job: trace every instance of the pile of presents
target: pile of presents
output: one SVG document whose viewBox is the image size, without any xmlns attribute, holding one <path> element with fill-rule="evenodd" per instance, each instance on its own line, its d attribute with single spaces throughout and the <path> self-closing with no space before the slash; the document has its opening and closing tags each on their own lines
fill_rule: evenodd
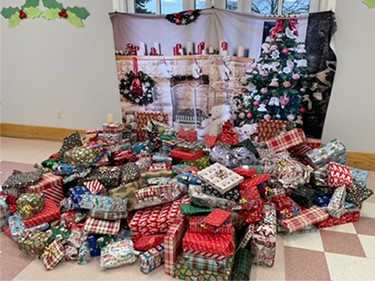
<svg viewBox="0 0 375 281">
<path fill-rule="evenodd" d="M 359 220 L 362 203 L 373 193 L 366 186 L 367 171 L 346 166 L 345 147 L 337 138 L 325 144 L 309 142 L 302 130 L 287 122 L 273 121 L 261 121 L 257 140 L 246 139 L 240 142 L 230 122 L 223 123 L 221 135 L 206 136 L 204 140 L 198 140 L 195 130 L 176 130 L 163 123 L 151 120 L 143 127 L 144 139 L 131 142 L 124 123 L 116 122 L 103 124 L 103 130 L 89 130 L 82 136 L 75 132 L 65 138 L 59 151 L 28 172 L 15 171 L 3 184 L 0 199 L 1 226 L 4 233 L 17 242 L 20 251 L 39 257 L 46 269 L 52 269 L 61 262 L 88 263 L 92 257 L 100 256 L 100 268 L 108 269 L 140 261 L 140 271 L 146 274 L 163 265 L 167 274 L 183 280 L 249 280 L 252 264 L 272 267 L 275 259 L 276 236 L 311 232 L 328 227 Z"/>
</svg>

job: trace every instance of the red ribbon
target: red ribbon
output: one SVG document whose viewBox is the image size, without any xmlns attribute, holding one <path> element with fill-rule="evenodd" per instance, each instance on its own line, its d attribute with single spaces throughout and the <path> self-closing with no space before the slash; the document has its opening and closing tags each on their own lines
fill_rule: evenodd
<svg viewBox="0 0 375 281">
<path fill-rule="evenodd" d="M 297 19 L 289 19 L 289 27 L 293 32 L 295 36 L 298 36 L 298 31 L 296 27 L 296 25 L 298 21 Z"/>
<path fill-rule="evenodd" d="M 138 58 L 134 57 L 132 59 L 133 66 L 133 70 L 136 75 L 138 71 L 137 66 L 137 59 Z"/>
<path fill-rule="evenodd" d="M 281 31 L 283 30 L 283 20 L 281 19 L 277 19 L 279 20 L 276 20 L 275 26 L 270 30 L 269 35 L 273 38 L 275 38 L 276 34 Z"/>
<path fill-rule="evenodd" d="M 142 94 L 142 89 L 141 82 L 138 76 L 137 59 L 138 58 L 134 57 L 132 59 L 133 62 L 134 78 L 131 84 L 130 91 L 131 89 L 131 92 L 139 95 Z"/>
</svg>

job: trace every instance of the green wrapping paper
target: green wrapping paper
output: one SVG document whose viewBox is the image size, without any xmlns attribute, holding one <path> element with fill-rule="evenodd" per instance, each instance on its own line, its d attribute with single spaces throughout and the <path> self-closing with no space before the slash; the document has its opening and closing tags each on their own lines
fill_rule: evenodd
<svg viewBox="0 0 375 281">
<path fill-rule="evenodd" d="M 24 193 L 16 200 L 17 209 L 20 214 L 24 219 L 28 219 L 32 218 L 35 214 L 39 212 L 43 209 L 45 201 L 44 194 L 42 193 L 35 194 L 33 193 Z"/>
<path fill-rule="evenodd" d="M 180 210 L 182 214 L 189 215 L 205 214 L 210 213 L 213 209 L 214 208 L 206 207 L 197 206 L 190 204 L 192 203 L 183 203 L 185 204 L 180 204 Z"/>
<path fill-rule="evenodd" d="M 252 255 L 250 251 L 245 248 L 239 248 L 236 253 L 235 255 L 234 264 L 232 269 L 231 280 L 236 281 L 250 280 L 250 274 L 253 261 L 252 260 Z"/>
<path fill-rule="evenodd" d="M 90 253 L 90 249 L 89 244 L 86 240 L 79 249 L 79 251 L 77 263 L 80 265 L 87 265 L 91 258 Z"/>
</svg>

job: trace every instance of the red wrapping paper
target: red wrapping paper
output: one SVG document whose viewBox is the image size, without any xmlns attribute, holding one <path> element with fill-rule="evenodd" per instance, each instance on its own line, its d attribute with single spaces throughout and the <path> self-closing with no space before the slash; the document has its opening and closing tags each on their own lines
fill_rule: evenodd
<svg viewBox="0 0 375 281">
<path fill-rule="evenodd" d="M 188 219 L 189 226 L 188 229 L 189 232 L 204 233 L 211 233 L 212 235 L 212 231 L 209 230 L 201 227 L 198 224 L 198 223 L 203 221 L 206 216 L 189 216 Z M 233 227 L 231 222 L 222 226 L 217 233 L 226 234 L 233 234 L 234 232 L 234 227 Z"/>
<path fill-rule="evenodd" d="M 233 126 L 229 119 L 221 125 L 222 131 L 222 132 L 218 134 L 217 139 L 219 141 L 230 144 L 235 144 L 239 142 L 239 139 L 237 134 L 233 128 Z"/>
<path fill-rule="evenodd" d="M 276 152 L 280 152 L 301 144 L 305 142 L 306 142 L 306 137 L 303 130 L 298 128 L 299 129 L 294 129 L 283 133 L 266 141 L 268 148 Z"/>
<path fill-rule="evenodd" d="M 240 175 L 247 178 L 254 176 L 257 172 L 257 170 L 256 168 L 248 167 L 236 167 L 231 170 L 234 172 L 235 172 Z"/>
<path fill-rule="evenodd" d="M 204 156 L 205 155 L 203 151 L 204 150 L 198 150 L 194 152 L 181 149 L 177 148 L 176 148 L 169 150 L 169 156 L 173 158 L 180 159 L 190 160 L 194 161 Z"/>
<path fill-rule="evenodd" d="M 44 193 L 45 198 L 48 198 L 52 200 L 59 206 L 60 202 L 64 198 L 62 186 L 63 182 L 63 178 L 50 172 L 43 175 L 42 176 L 39 180 L 38 184 L 36 185 L 30 186 L 26 188 L 26 192 L 33 193 Z"/>
<path fill-rule="evenodd" d="M 360 211 L 356 211 L 352 212 L 343 214 L 340 218 L 337 218 L 330 216 L 325 220 L 320 222 L 315 225 L 318 228 L 322 228 L 331 227 L 336 225 L 347 224 L 345 223 L 355 222 L 359 220 L 360 216 Z"/>
<path fill-rule="evenodd" d="M 240 206 L 239 210 L 235 210 L 242 218 L 243 219 L 243 223 L 246 224 L 253 223 L 263 218 L 264 214 L 263 212 L 264 202 L 260 196 L 257 186 L 253 186 L 244 190 L 240 190 L 240 194 L 241 198 L 240 202 Z"/>
<path fill-rule="evenodd" d="M 177 218 L 171 225 L 166 234 L 164 238 L 164 243 L 165 265 L 165 274 L 172 275 L 173 264 L 176 263 L 177 257 L 182 251 L 182 242 L 186 229 L 186 223 L 184 218 Z"/>
<path fill-rule="evenodd" d="M 328 185 L 334 188 L 345 185 L 346 186 L 353 184 L 353 182 L 351 174 L 350 167 L 342 164 L 333 162 L 329 162 L 327 170 L 328 178 Z"/>
<path fill-rule="evenodd" d="M 27 228 L 41 224 L 44 222 L 49 222 L 60 219 L 60 212 L 58 207 L 54 201 L 50 199 L 46 199 L 45 202 L 44 206 L 41 212 L 35 214 L 32 218 L 28 219 L 23 219 L 23 222 L 25 226 L 25 228 Z"/>
<path fill-rule="evenodd" d="M 194 142 L 197 141 L 197 131 L 193 129 L 189 130 L 188 130 L 183 129 L 178 131 L 178 138 L 180 138 L 190 142 Z"/>
<path fill-rule="evenodd" d="M 239 189 L 241 190 L 245 190 L 245 189 L 253 187 L 266 182 L 269 180 L 269 174 L 258 174 L 253 177 L 248 179 L 245 179 L 241 184 L 240 182 Z"/>
<path fill-rule="evenodd" d="M 8 207 L 8 210 L 9 214 L 12 214 L 16 212 L 17 211 L 17 207 L 16 204 L 17 198 L 14 196 L 9 194 L 3 193 L 5 192 L 0 192 L 0 196 L 5 197 L 5 201 Z"/>
<path fill-rule="evenodd" d="M 153 235 L 143 236 L 136 239 L 135 240 L 133 236 L 132 239 L 134 243 L 134 249 L 138 251 L 146 251 L 151 249 L 164 242 L 165 234 L 155 234 L 157 235 Z"/>
<path fill-rule="evenodd" d="M 186 250 L 202 252 L 214 254 L 224 256 L 226 257 L 234 253 L 234 248 L 235 246 L 233 240 L 233 234 L 222 234 L 214 233 L 216 234 L 204 233 L 197 233 L 188 231 L 185 235 L 183 239 L 183 249 Z"/>
</svg>

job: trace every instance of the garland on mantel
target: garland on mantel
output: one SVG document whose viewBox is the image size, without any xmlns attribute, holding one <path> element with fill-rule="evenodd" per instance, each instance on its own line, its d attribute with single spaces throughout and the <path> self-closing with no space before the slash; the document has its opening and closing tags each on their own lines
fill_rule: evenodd
<svg viewBox="0 0 375 281">
<path fill-rule="evenodd" d="M 63 4 L 60 3 L 55 0 L 42 0 L 43 5 L 46 9 L 44 11 L 39 8 L 40 0 L 26 0 L 25 4 L 20 7 L 4 7 L 0 12 L 3 17 L 8 20 L 8 27 L 17 27 L 20 23 L 26 19 L 32 19 L 42 17 L 49 20 L 65 19 L 71 24 L 77 27 L 84 27 L 83 21 L 90 15 L 86 8 L 74 6 L 75 7 L 68 7 L 64 8 Z"/>
<path fill-rule="evenodd" d="M 200 10 L 186 10 L 188 11 L 184 11 L 177 13 L 167 14 L 165 17 L 166 19 L 172 23 L 174 23 L 177 25 L 187 25 L 195 21 L 196 21 L 200 14 Z"/>
</svg>

